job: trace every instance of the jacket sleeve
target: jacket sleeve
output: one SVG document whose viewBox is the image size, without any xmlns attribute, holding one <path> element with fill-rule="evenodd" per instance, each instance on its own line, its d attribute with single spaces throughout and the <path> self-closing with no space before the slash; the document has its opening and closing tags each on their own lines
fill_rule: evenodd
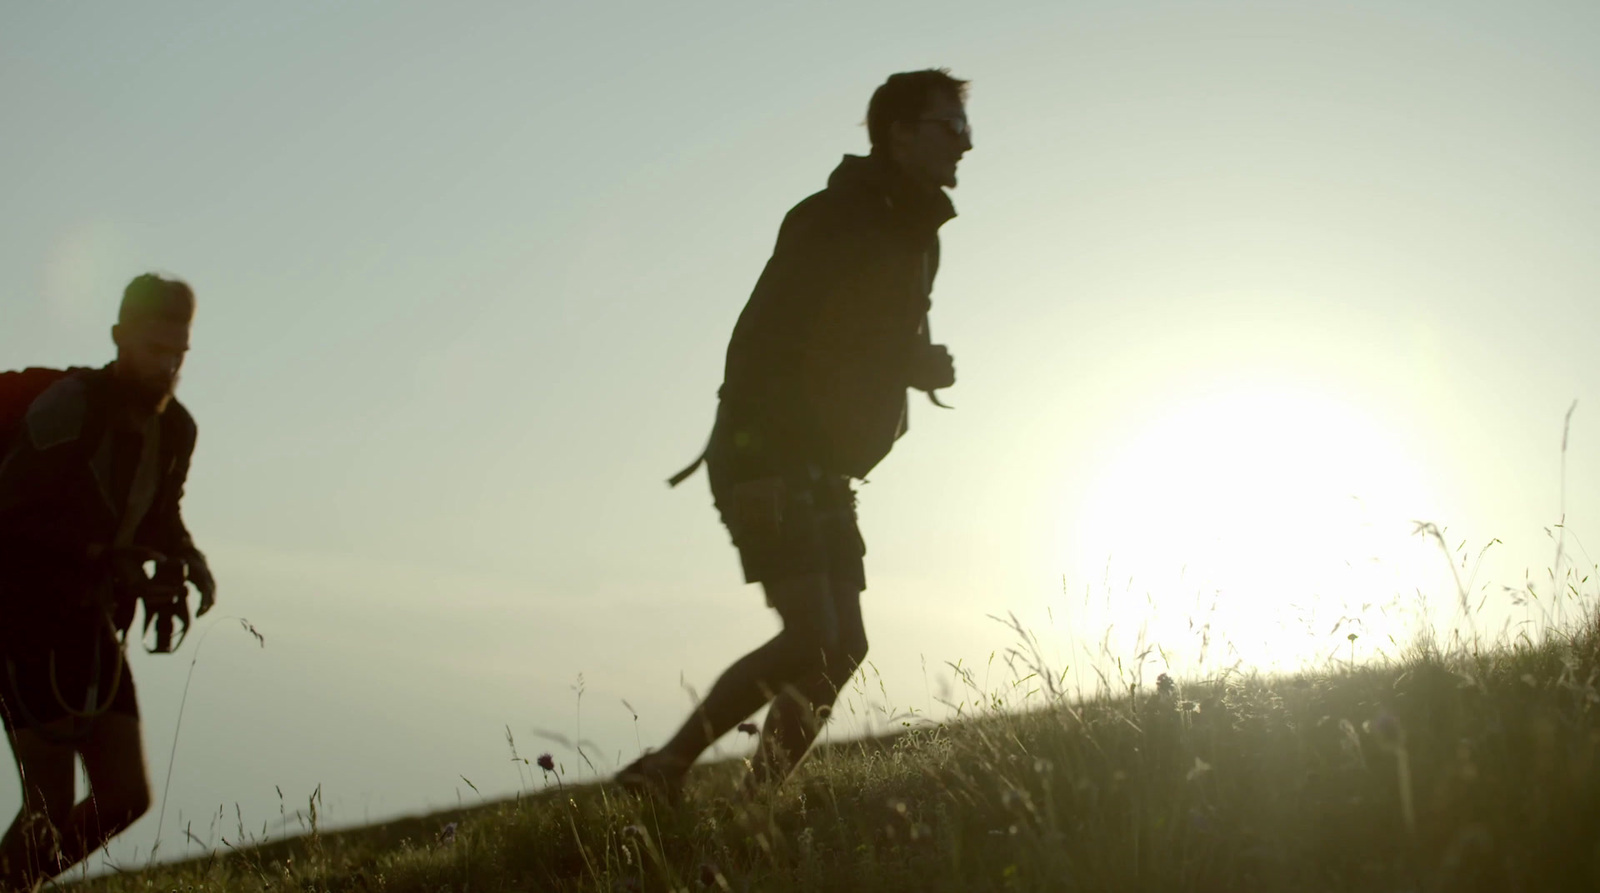
<svg viewBox="0 0 1600 893">
<path fill-rule="evenodd" d="M 185 410 L 175 420 L 169 470 L 163 477 L 162 486 L 149 516 L 142 525 L 140 540 L 145 545 L 171 558 L 178 558 L 197 551 L 182 516 L 181 505 L 197 433 L 195 425 Z"/>
</svg>

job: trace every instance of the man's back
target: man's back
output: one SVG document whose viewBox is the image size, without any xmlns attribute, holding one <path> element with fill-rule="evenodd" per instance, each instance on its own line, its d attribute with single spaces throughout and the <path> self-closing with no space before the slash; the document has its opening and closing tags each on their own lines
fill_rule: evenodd
<svg viewBox="0 0 1600 893">
<path fill-rule="evenodd" d="M 737 323 L 728 348 L 722 398 L 736 423 L 760 432 L 762 442 L 782 446 L 790 458 L 804 458 L 841 473 L 862 477 L 880 461 L 904 428 L 905 395 L 916 359 L 926 346 L 925 319 L 939 252 L 937 229 L 955 213 L 942 191 L 913 183 L 883 158 L 847 156 L 830 177 L 828 188 L 803 200 L 786 216 L 773 253 Z"/>
</svg>

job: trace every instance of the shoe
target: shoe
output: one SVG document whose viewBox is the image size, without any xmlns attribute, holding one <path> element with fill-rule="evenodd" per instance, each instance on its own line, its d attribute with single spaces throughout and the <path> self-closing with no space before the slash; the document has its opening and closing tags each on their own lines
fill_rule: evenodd
<svg viewBox="0 0 1600 893">
<path fill-rule="evenodd" d="M 625 790 L 643 799 L 648 797 L 661 799 L 672 806 L 682 802 L 684 782 L 688 766 L 676 758 L 658 751 L 651 751 L 643 755 L 617 772 L 613 780 Z"/>
</svg>

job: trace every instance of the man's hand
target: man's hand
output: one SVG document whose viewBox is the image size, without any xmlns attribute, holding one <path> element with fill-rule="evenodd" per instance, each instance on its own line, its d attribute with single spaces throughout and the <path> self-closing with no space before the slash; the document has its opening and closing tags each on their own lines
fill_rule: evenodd
<svg viewBox="0 0 1600 893">
<path fill-rule="evenodd" d="M 88 548 L 88 554 L 92 560 L 108 560 L 114 581 L 121 586 L 143 587 L 150 583 L 150 579 L 144 567 L 148 564 L 167 561 L 165 554 L 147 548 L 135 546 L 117 547 L 109 547 L 102 544 L 91 544 Z"/>
<path fill-rule="evenodd" d="M 216 584 L 205 558 L 198 550 L 192 550 L 184 559 L 186 580 L 196 588 L 200 595 L 200 600 L 196 616 L 203 616 L 215 605 Z"/>
<path fill-rule="evenodd" d="M 738 539 L 769 539 L 775 537 L 782 522 L 784 506 L 787 498 L 787 487 L 782 477 L 768 477 L 736 484 L 730 490 L 728 515 Z"/>
<path fill-rule="evenodd" d="M 919 390 L 932 391 L 952 386 L 955 382 L 955 369 L 952 356 L 945 345 L 929 345 L 917 360 L 912 371 L 911 386 Z"/>
</svg>

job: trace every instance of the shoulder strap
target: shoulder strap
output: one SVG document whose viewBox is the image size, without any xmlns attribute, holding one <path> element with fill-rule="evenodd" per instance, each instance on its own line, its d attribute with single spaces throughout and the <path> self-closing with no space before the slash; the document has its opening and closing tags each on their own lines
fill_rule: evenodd
<svg viewBox="0 0 1600 893">
<path fill-rule="evenodd" d="M 142 442 L 138 462 L 121 517 L 118 530 L 113 541 L 114 548 L 125 548 L 131 544 L 139 526 L 154 501 L 160 478 L 160 436 L 161 428 L 159 416 L 153 415 L 144 423 L 142 430 Z"/>
</svg>

